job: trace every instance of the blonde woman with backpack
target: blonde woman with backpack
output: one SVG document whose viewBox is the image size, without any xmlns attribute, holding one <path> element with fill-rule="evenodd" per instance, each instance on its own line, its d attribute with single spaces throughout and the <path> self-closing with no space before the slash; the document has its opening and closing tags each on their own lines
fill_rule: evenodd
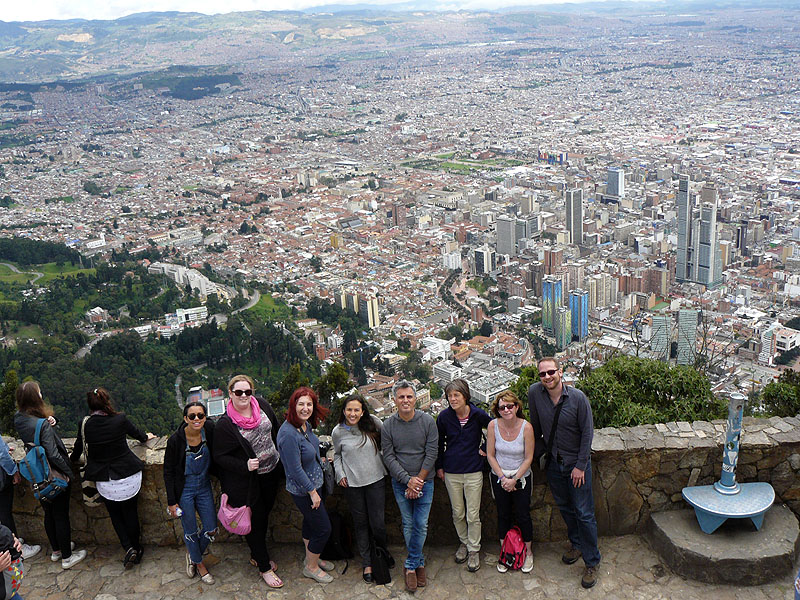
<svg viewBox="0 0 800 600">
<path fill-rule="evenodd" d="M 534 435 L 532 425 L 524 419 L 522 404 L 513 392 L 505 391 L 498 395 L 491 408 L 491 412 L 496 418 L 489 424 L 487 432 L 487 458 L 491 467 L 490 482 L 498 513 L 498 532 L 502 549 L 503 540 L 514 523 L 519 527 L 527 552 L 521 571 L 528 573 L 533 569 L 533 559 L 531 545 L 533 532 L 530 511 L 530 502 L 533 479 L 531 469 L 534 452 Z M 497 570 L 502 573 L 508 570 L 507 566 L 498 561 Z"/>
</svg>

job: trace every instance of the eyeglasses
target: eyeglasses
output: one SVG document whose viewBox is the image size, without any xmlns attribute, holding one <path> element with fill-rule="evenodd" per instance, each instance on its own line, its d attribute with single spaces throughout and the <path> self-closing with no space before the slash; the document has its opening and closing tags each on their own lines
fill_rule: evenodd
<svg viewBox="0 0 800 600">
<path fill-rule="evenodd" d="M 506 405 L 499 405 L 498 408 L 499 411 L 504 411 L 513 410 L 517 408 L 517 404 L 510 404 Z"/>
<path fill-rule="evenodd" d="M 252 389 L 243 390 L 239 389 L 235 389 L 230 391 L 237 396 L 241 396 L 244 395 L 248 396 L 252 395 Z"/>
<path fill-rule="evenodd" d="M 544 378 L 546 376 L 552 376 L 558 372 L 558 369 L 549 369 L 551 370 L 543 371 L 539 372 L 539 376 L 540 378 Z"/>
<path fill-rule="evenodd" d="M 201 420 L 206 418 L 206 414 L 194 413 L 190 413 L 185 416 L 190 420 Z"/>
</svg>

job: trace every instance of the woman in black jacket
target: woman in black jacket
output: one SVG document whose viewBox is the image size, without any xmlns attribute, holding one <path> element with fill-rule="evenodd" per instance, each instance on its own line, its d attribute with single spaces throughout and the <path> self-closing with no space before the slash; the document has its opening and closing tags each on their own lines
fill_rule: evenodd
<svg viewBox="0 0 800 600">
<path fill-rule="evenodd" d="M 168 441 L 164 459 L 164 476 L 169 512 L 174 517 L 180 516 L 184 532 L 184 540 L 187 548 L 186 571 L 190 579 L 198 572 L 202 581 L 210 585 L 214 583 L 214 579 L 203 562 L 203 555 L 217 533 L 215 504 L 209 475 L 214 434 L 214 422 L 207 420 L 206 408 L 202 403 L 194 401 L 186 404 L 183 411 L 184 421 Z M 198 513 L 201 521 L 201 528 L 197 523 Z"/>
<path fill-rule="evenodd" d="M 14 425 L 22 441 L 29 447 L 33 445 L 38 421 L 46 420 L 40 434 L 40 443 L 52 468 L 60 472 L 71 482 L 74 477 L 66 448 L 54 428 L 56 421 L 52 413 L 52 409 L 44 404 L 39 384 L 34 381 L 28 381 L 19 385 L 16 391 L 16 400 L 18 411 L 14 416 Z M 50 501 L 40 501 L 44 512 L 44 524 L 46 533 L 52 549 L 51 560 L 55 562 L 60 560 L 63 569 L 69 569 L 86 557 L 86 550 L 73 551 L 69 513 L 70 485 L 66 489 Z"/>
<path fill-rule="evenodd" d="M 143 443 L 156 436 L 141 431 L 122 413 L 118 413 L 113 407 L 109 392 L 102 387 L 87 392 L 87 403 L 90 413 L 82 427 L 73 449 L 72 460 L 76 462 L 83 452 L 83 444 L 87 443 L 88 457 L 84 475 L 87 480 L 95 481 L 99 493 L 103 498 L 114 528 L 125 552 L 122 565 L 127 569 L 140 562 L 144 552 L 140 540 L 140 528 L 138 516 L 138 495 L 141 487 L 144 464 L 128 447 L 127 435 Z M 81 434 L 85 433 L 85 441 Z"/>
<path fill-rule="evenodd" d="M 266 584 L 271 588 L 281 588 L 284 582 L 276 575 L 277 564 L 271 560 L 266 544 L 269 514 L 274 504 L 280 483 L 281 471 L 276 441 L 280 424 L 272 408 L 265 399 L 253 395 L 254 383 L 248 375 L 236 375 L 228 382 L 229 398 L 226 412 L 216 425 L 213 453 L 214 461 L 218 469 L 222 492 L 228 496 L 228 504 L 232 507 L 248 506 L 252 509 L 251 532 L 245 536 L 251 553 L 251 563 L 257 566 Z"/>
</svg>

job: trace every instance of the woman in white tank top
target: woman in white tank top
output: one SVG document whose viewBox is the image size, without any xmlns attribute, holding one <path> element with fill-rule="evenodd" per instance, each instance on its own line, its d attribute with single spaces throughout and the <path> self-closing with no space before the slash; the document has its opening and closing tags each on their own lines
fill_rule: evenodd
<svg viewBox="0 0 800 600">
<path fill-rule="evenodd" d="M 521 570 L 526 573 L 533 569 L 533 560 L 531 548 L 532 536 L 532 523 L 530 513 L 530 502 L 532 483 L 531 465 L 534 452 L 534 437 L 532 425 L 525 420 L 521 403 L 513 392 L 505 391 L 498 395 L 492 406 L 491 411 L 496 418 L 490 423 L 487 433 L 487 458 L 492 470 L 490 481 L 498 512 L 498 531 L 501 545 L 508 531 L 516 524 L 519 528 L 527 548 L 527 556 Z M 506 572 L 508 567 L 498 562 L 498 571 Z"/>
</svg>

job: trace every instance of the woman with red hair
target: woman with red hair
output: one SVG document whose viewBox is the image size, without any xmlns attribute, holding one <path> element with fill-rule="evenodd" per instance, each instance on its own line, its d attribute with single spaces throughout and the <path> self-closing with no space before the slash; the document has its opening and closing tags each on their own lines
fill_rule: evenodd
<svg viewBox="0 0 800 600">
<path fill-rule="evenodd" d="M 303 516 L 302 534 L 306 551 L 303 575 L 320 583 L 329 583 L 334 579 L 326 572 L 334 569 L 333 563 L 319 559 L 331 532 L 331 525 L 320 494 L 324 479 L 319 448 L 319 441 L 313 430 L 327 415 L 330 410 L 319 404 L 318 395 L 310 388 L 302 387 L 294 391 L 290 398 L 286 418 L 278 433 L 277 444 L 286 475 L 286 488 Z"/>
</svg>

